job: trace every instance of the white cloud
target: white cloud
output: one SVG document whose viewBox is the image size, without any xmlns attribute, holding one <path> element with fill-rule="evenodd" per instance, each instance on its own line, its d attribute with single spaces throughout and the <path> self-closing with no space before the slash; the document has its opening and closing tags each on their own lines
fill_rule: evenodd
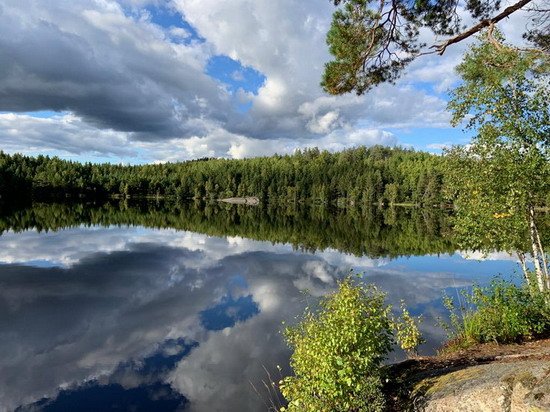
<svg viewBox="0 0 550 412">
<path fill-rule="evenodd" d="M 259 89 L 257 97 L 254 102 L 258 110 L 265 110 L 274 113 L 284 112 L 286 108 L 285 102 L 288 98 L 288 91 L 285 82 L 281 79 L 270 77 L 268 77 L 263 86 Z"/>
<path fill-rule="evenodd" d="M 308 129 L 314 133 L 320 134 L 327 133 L 332 129 L 334 124 L 337 120 L 339 116 L 338 111 L 330 111 L 325 114 L 317 118 L 317 116 L 308 122 Z"/>
<path fill-rule="evenodd" d="M 458 253 L 465 259 L 469 260 L 488 261 L 510 261 L 519 262 L 519 259 L 516 253 L 498 252 L 497 251 L 486 253 L 481 252 L 477 251 L 463 251 Z"/>
<path fill-rule="evenodd" d="M 256 139 L 236 134 L 230 133 L 219 127 L 212 127 L 205 137 L 195 137 L 187 139 L 174 139 L 164 142 L 139 143 L 138 147 L 148 152 L 151 158 L 159 158 L 169 161 L 187 160 L 191 158 L 210 157 L 226 157 L 239 159 L 257 156 L 267 156 L 275 153 L 282 154 L 292 154 L 298 149 L 317 147 L 323 150 L 336 151 L 359 146 L 385 145 L 390 146 L 396 145 L 398 141 L 395 135 L 390 132 L 377 129 L 348 128 L 344 129 L 338 129 L 317 139 L 302 140 L 298 139 Z"/>
<path fill-rule="evenodd" d="M 96 154 L 129 158 L 137 155 L 136 148 L 128 145 L 129 139 L 129 134 L 125 132 L 118 132 L 111 129 L 100 129 L 90 125 L 71 113 L 61 113 L 49 118 L 40 118 L 21 114 L 5 113 L 0 115 L 0 141 L 2 149 L 8 152 L 40 153 L 47 153 L 52 150 L 66 154 Z"/>
<path fill-rule="evenodd" d="M 329 96 L 322 92 L 319 83 L 324 64 L 330 59 L 324 40 L 334 8 L 330 2 L 281 0 L 143 0 L 61 1 L 44 3 L 38 0 L 8 0 L 3 2 L 0 17 L 0 58 L 4 63 L 0 69 L 0 110 L 12 112 L 54 110 L 72 115 L 69 127 L 56 118 L 49 123 L 17 117 L 21 122 L 4 118 L 0 136 L 3 149 L 13 151 L 57 150 L 79 155 L 112 156 L 134 161 L 137 152 L 140 160 L 163 161 L 205 156 L 229 156 L 238 157 L 286 152 L 303 146 L 349 147 L 353 129 L 364 136 L 363 129 L 382 137 L 386 128 L 448 128 L 449 116 L 441 93 L 458 81 L 454 70 L 467 44 L 463 43 L 449 47 L 444 56 L 428 56 L 418 59 L 396 85 L 384 85 L 363 96 Z M 227 86 L 205 74 L 208 59 L 217 54 L 226 55 L 262 73 L 267 78 L 256 93 L 239 90 L 232 95 Z M 154 23 L 155 7 L 164 7 L 177 20 L 179 11 L 205 41 L 198 41 L 188 29 L 173 25 L 162 27 Z M 501 27 L 512 41 L 519 42 L 527 13 L 520 12 L 502 22 Z M 237 107 L 245 102 L 252 105 L 247 113 L 240 112 Z M 227 73 L 236 81 L 242 81 L 242 72 Z M 429 43 L 434 39 L 424 30 L 421 36 Z M 15 136 L 31 135 L 18 142 Z"/>
<path fill-rule="evenodd" d="M 169 28 L 169 33 L 175 38 L 185 40 L 191 37 L 191 33 L 187 30 L 181 27 L 175 27 L 173 26 Z"/>
<path fill-rule="evenodd" d="M 126 14 L 124 9 L 115 1 L 66 1 L 50 2 L 47 6 L 34 0 L 4 1 L 0 21 L 0 57 L 4 63 L 0 80 L 0 110 L 17 112 L 43 110 L 70 111 L 89 124 L 102 129 L 133 132 L 131 139 L 154 139 L 185 136 L 194 132 L 192 122 L 204 116 L 221 121 L 231 109 L 227 96 L 215 81 L 204 73 L 204 68 L 211 53 L 207 45 L 195 42 L 184 44 L 171 42 L 168 31 L 150 22 L 146 13 L 135 16 Z"/>
</svg>

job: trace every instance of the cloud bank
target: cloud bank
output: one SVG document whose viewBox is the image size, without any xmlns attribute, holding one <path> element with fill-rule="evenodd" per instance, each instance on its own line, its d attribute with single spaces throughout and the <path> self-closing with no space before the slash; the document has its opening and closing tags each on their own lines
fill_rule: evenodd
<svg viewBox="0 0 550 412">
<path fill-rule="evenodd" d="M 112 0 L 42 2 L 38 0 L 7 0 L 0 7 L 0 147 L 9 152 L 21 151 L 34 154 L 43 152 L 83 158 L 108 158 L 134 162 L 178 160 L 206 156 L 242 157 L 291 152 L 297 148 L 317 146 L 331 151 L 358 145 L 400 144 L 399 130 L 410 130 L 419 127 L 437 130 L 448 125 L 445 98 L 440 92 L 456 80 L 451 71 L 461 53 L 457 52 L 439 59 L 428 59 L 411 68 L 411 74 L 396 85 L 382 85 L 366 96 L 328 96 L 320 90 L 319 81 L 325 63 L 330 59 L 324 41 L 333 9 L 331 2 L 281 0 L 276 2 L 265 0 L 148 1 Z"/>
</svg>

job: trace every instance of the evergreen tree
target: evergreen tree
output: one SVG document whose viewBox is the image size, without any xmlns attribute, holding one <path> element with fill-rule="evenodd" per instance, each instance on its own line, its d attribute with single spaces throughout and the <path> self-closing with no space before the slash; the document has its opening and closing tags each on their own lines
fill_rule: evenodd
<svg viewBox="0 0 550 412">
<path fill-rule="evenodd" d="M 534 0 L 520 0 L 500 11 L 501 0 L 467 0 L 463 2 L 456 0 L 419 0 L 415 1 L 399 0 L 330 0 L 338 7 L 334 13 L 331 27 L 327 34 L 327 43 L 334 60 L 326 64 L 321 84 L 328 93 L 341 94 L 353 91 L 361 95 L 377 84 L 396 80 L 407 65 L 420 55 L 435 53 L 442 55 L 448 47 L 498 23 L 512 14 L 534 2 Z M 550 9 L 543 7 L 531 7 L 532 15 L 524 37 L 543 53 L 550 54 L 550 32 L 548 28 Z M 446 37 L 444 41 L 437 42 L 427 49 L 425 44 L 420 42 L 420 32 L 424 27 L 430 30 L 437 38 Z M 465 30 L 463 23 L 463 16 L 459 11 L 462 5 L 475 24 Z"/>
</svg>

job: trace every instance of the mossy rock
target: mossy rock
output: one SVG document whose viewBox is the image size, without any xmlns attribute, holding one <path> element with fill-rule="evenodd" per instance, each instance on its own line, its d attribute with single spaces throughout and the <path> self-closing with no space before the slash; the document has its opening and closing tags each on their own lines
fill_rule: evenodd
<svg viewBox="0 0 550 412">
<path fill-rule="evenodd" d="M 414 384 L 411 396 L 411 404 L 406 409 L 425 412 L 460 411 L 530 412 L 539 411 L 550 411 L 550 361 L 531 360 L 502 363 L 493 363 L 433 372 L 432 376 L 424 377 Z"/>
</svg>

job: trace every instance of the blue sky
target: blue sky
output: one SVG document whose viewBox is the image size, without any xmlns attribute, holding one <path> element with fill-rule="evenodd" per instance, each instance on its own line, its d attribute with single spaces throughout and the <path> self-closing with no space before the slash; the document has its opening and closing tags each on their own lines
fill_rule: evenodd
<svg viewBox="0 0 550 412">
<path fill-rule="evenodd" d="M 0 7 L 0 59 L 3 63 L 0 72 L 0 150 L 36 155 L 42 153 L 80 161 L 131 163 L 175 161 L 207 156 L 237 158 L 292 152 L 299 148 L 315 146 L 332 151 L 360 145 L 397 145 L 436 152 L 451 144 L 465 144 L 472 134 L 449 127 L 449 114 L 446 109 L 448 90 L 458 83 L 454 70 L 468 44 L 459 44 L 448 49 L 444 56 L 428 56 L 417 60 L 395 85 L 383 85 L 360 97 L 354 95 L 328 96 L 319 86 L 323 66 L 330 58 L 324 41 L 334 7 L 329 1 L 259 0 L 57 0 L 46 4 L 38 0 L 6 0 Z M 513 41 L 521 38 L 517 27 L 523 27 L 525 16 L 520 13 L 505 21 L 501 28 Z"/>
</svg>

